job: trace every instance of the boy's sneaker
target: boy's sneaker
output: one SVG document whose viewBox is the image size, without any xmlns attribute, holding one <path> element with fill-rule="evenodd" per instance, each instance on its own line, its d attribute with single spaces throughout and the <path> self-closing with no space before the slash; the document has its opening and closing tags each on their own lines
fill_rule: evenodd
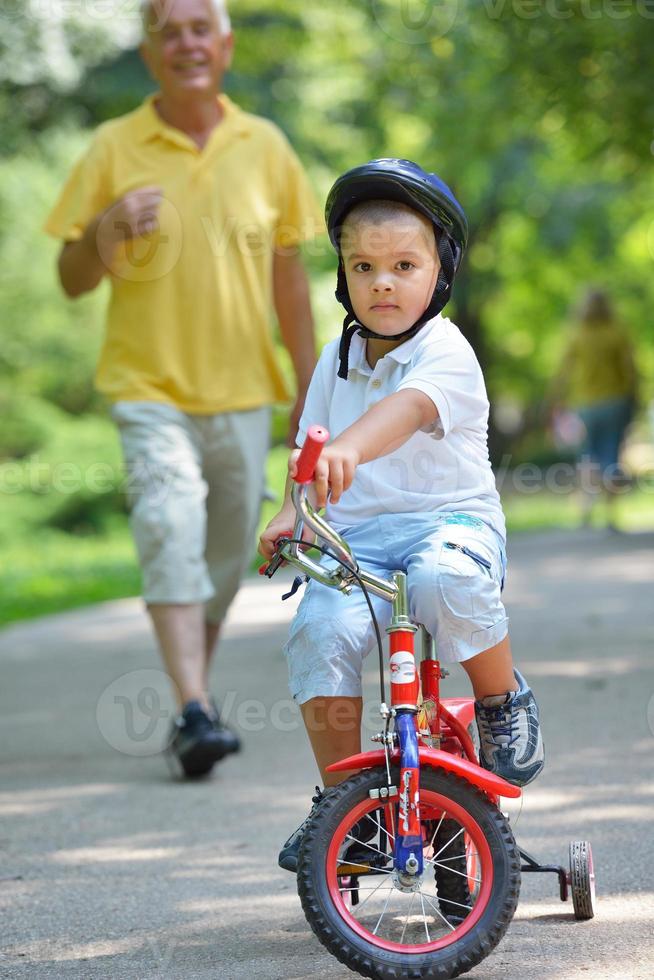
<svg viewBox="0 0 654 980">
<path fill-rule="evenodd" d="M 483 767 L 515 785 L 522 786 L 536 778 L 544 766 L 544 749 L 539 723 L 538 707 L 531 690 L 518 670 L 514 668 L 514 674 L 520 686 L 518 691 L 513 691 L 506 694 L 489 696 L 475 702 L 475 711 L 480 740 L 480 762 Z"/>
<path fill-rule="evenodd" d="M 217 728 L 213 717 L 204 710 L 198 701 L 190 701 L 185 705 L 181 714 L 174 720 L 171 740 L 169 746 L 169 751 L 178 758 L 185 775 L 189 777 L 197 777 L 207 775 L 211 770 L 216 762 L 220 761 L 225 755 L 234 750 L 233 741 L 236 737 L 221 726 Z"/>
<path fill-rule="evenodd" d="M 321 790 L 317 785 L 315 788 L 315 794 L 312 798 L 312 807 L 308 816 L 286 841 L 281 850 L 278 857 L 278 864 L 283 869 L 295 873 L 297 872 L 297 865 L 299 850 L 304 832 L 317 806 L 329 790 Z"/>
<path fill-rule="evenodd" d="M 316 786 L 316 793 L 312 798 L 312 808 L 308 816 L 286 842 L 279 854 L 278 862 L 280 867 L 293 873 L 297 873 L 298 856 L 304 833 L 311 818 L 317 806 L 325 796 L 329 793 L 331 788 L 321 789 Z M 363 819 L 356 824 L 351 833 L 356 840 L 352 842 L 344 860 L 354 860 L 354 856 L 350 852 L 355 847 L 372 839 L 380 828 L 371 820 L 366 822 L 369 826 L 363 827 Z"/>
</svg>

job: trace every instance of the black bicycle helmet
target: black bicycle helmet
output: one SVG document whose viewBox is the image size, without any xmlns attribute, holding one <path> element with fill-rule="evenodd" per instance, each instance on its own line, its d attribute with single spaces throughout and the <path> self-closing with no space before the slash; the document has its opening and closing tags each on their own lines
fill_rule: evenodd
<svg viewBox="0 0 654 980">
<path fill-rule="evenodd" d="M 388 339 L 387 335 L 375 333 L 357 320 L 350 299 L 340 247 L 341 230 L 347 214 L 358 203 L 369 200 L 390 200 L 403 203 L 427 217 L 434 226 L 438 253 L 441 265 L 433 296 L 426 310 L 410 328 L 396 335 L 392 339 L 408 339 L 416 334 L 419 329 L 442 310 L 450 298 L 452 285 L 467 243 L 468 229 L 465 213 L 449 187 L 435 174 L 426 172 L 412 161 L 392 158 L 385 158 L 371 161 L 348 171 L 335 182 L 327 198 L 325 214 L 330 239 L 339 257 L 336 297 L 346 310 L 339 354 L 340 360 L 338 376 L 347 380 L 349 350 L 353 333 L 358 332 L 361 336 Z"/>
</svg>

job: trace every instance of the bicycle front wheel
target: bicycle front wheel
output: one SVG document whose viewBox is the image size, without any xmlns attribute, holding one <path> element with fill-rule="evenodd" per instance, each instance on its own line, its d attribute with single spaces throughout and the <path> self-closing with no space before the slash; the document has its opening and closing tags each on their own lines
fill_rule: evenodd
<svg viewBox="0 0 654 980">
<path fill-rule="evenodd" d="M 298 862 L 298 888 L 306 918 L 319 939 L 334 956 L 351 969 L 375 980 L 447 980 L 471 969 L 495 947 L 507 929 L 517 905 L 520 883 L 520 859 L 507 819 L 484 794 L 453 773 L 429 769 L 421 772 L 420 809 L 423 840 L 424 873 L 414 877 L 394 871 L 392 854 L 397 820 L 397 801 L 380 799 L 369 794 L 386 786 L 385 774 L 379 770 L 365 771 L 345 781 L 323 798 L 304 834 Z M 460 874 L 464 888 L 454 890 L 450 882 Z M 467 856 L 461 868 L 461 846 Z"/>
</svg>

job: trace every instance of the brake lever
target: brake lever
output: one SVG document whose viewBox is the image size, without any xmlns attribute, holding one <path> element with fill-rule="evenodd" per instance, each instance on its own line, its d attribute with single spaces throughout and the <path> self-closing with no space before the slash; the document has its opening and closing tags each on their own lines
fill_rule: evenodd
<svg viewBox="0 0 654 980">
<path fill-rule="evenodd" d="M 284 544 L 291 539 L 292 535 L 291 530 L 288 533 L 281 536 L 275 541 L 275 552 L 270 561 L 261 565 L 258 570 L 259 575 L 264 575 L 270 579 L 279 568 L 287 563 L 281 554 L 280 551 Z"/>
</svg>

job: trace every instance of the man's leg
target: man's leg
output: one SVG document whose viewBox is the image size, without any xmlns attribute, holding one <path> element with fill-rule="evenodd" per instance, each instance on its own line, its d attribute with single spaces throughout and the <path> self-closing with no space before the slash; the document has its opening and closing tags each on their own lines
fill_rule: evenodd
<svg viewBox="0 0 654 980">
<path fill-rule="evenodd" d="M 222 625 L 222 622 L 215 623 L 204 620 L 204 689 L 205 693 L 209 692 L 211 666 L 216 649 L 219 636 Z M 205 612 L 203 608 L 202 614 L 204 619 Z"/>
<path fill-rule="evenodd" d="M 156 604 L 150 603 L 147 607 L 156 633 L 162 658 L 172 682 L 174 692 L 180 712 L 190 701 L 198 701 L 205 711 L 211 710 L 207 695 L 206 675 L 207 663 L 204 630 L 204 604 Z"/>
<path fill-rule="evenodd" d="M 214 593 L 204 558 L 207 486 L 201 471 L 201 450 L 194 421 L 171 406 L 152 403 L 125 403 L 113 407 L 112 414 L 119 427 L 127 469 L 131 524 L 143 575 L 143 593 L 153 624 L 163 661 L 171 680 L 180 712 L 175 724 L 171 746 L 188 776 L 207 773 L 217 760 L 234 749 L 215 728 L 206 691 L 205 676 L 206 666 L 205 603 Z"/>
<path fill-rule="evenodd" d="M 264 474 L 269 442 L 270 409 L 264 408 L 252 411 L 218 414 L 207 420 L 203 441 L 203 474 L 208 486 L 205 559 L 215 594 L 205 605 L 205 663 L 207 691 L 212 660 L 224 618 L 240 584 L 254 551 L 255 534 L 260 512 L 264 483 Z"/>
</svg>

